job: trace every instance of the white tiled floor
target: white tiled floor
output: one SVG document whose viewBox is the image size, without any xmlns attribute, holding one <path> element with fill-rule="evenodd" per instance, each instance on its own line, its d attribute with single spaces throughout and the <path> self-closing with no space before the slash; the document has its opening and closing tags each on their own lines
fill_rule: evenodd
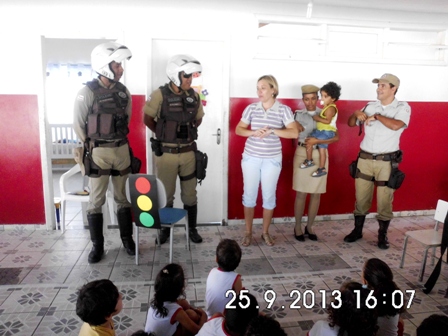
<svg viewBox="0 0 448 336">
<path fill-rule="evenodd" d="M 140 265 L 136 266 L 134 258 L 127 255 L 123 249 L 117 230 L 111 229 L 106 232 L 106 251 L 104 259 L 98 264 L 88 265 L 87 256 L 91 246 L 88 230 L 84 228 L 80 207 L 69 205 L 67 211 L 68 229 L 63 235 L 58 231 L 31 230 L 28 226 L 7 227 L 4 231 L 0 231 L 0 335 L 77 335 L 82 321 L 75 315 L 76 290 L 83 284 L 94 279 L 109 278 L 117 285 L 123 294 L 124 306 L 122 313 L 115 317 L 116 335 L 131 335 L 134 331 L 143 328 L 156 274 L 168 261 L 168 243 L 159 248 L 154 245 L 154 231 L 140 228 Z M 318 243 L 308 240 L 303 243 L 293 239 L 293 223 L 273 224 L 271 231 L 277 245 L 269 248 L 260 241 L 261 227 L 255 225 L 253 245 L 243 249 L 243 259 L 237 270 L 243 277 L 243 285 L 258 298 L 261 310 L 279 320 L 289 335 L 305 335 L 315 321 L 326 318 L 325 310 L 321 308 L 320 290 L 330 291 L 338 288 L 346 280 L 360 280 L 360 270 L 366 259 L 376 257 L 386 261 L 394 271 L 396 282 L 401 289 L 416 289 L 416 296 L 411 307 L 405 314 L 405 335 L 414 335 L 416 326 L 426 317 L 433 313 L 448 313 L 448 267 L 444 264 L 440 278 L 432 292 L 428 296 L 422 292 L 423 284 L 417 280 L 423 250 L 414 242 L 410 241 L 404 269 L 398 268 L 405 231 L 433 227 L 434 221 L 431 216 L 399 217 L 393 220 L 389 235 L 392 247 L 388 250 L 381 250 L 376 247 L 377 222 L 371 219 L 367 220 L 363 239 L 351 244 L 344 243 L 343 238 L 352 228 L 352 221 L 325 221 L 316 223 L 316 232 L 319 237 Z M 221 238 L 231 238 L 239 240 L 244 230 L 242 226 L 234 225 L 225 227 L 209 226 L 198 228 L 205 241 L 201 244 L 191 244 L 191 252 L 187 251 L 184 230 L 177 228 L 175 236 L 174 260 L 183 266 L 188 279 L 187 297 L 193 304 L 201 307 L 205 306 L 205 285 L 207 274 L 215 264 L 215 248 Z M 315 305 L 305 308 L 297 309 L 290 307 L 294 299 L 289 296 L 296 290 L 303 292 L 308 289 L 312 290 L 316 298 Z M 277 296 L 271 309 L 266 309 L 267 303 L 263 294 L 268 290 L 274 290 Z M 429 276 L 432 269 L 429 260 L 424 280 Z"/>
</svg>

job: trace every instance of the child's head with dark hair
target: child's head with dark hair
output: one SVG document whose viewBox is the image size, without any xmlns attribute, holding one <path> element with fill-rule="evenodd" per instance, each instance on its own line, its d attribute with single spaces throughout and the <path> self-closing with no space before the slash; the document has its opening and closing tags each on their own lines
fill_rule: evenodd
<svg viewBox="0 0 448 336">
<path fill-rule="evenodd" d="M 216 260 L 218 264 L 221 269 L 227 272 L 234 271 L 238 267 L 241 260 L 242 254 L 241 249 L 239 245 L 235 240 L 231 239 L 222 239 L 218 245 L 216 251 Z"/>
<path fill-rule="evenodd" d="M 324 91 L 329 96 L 334 99 L 334 103 L 335 102 L 340 99 L 339 98 L 341 94 L 341 86 L 340 86 L 334 82 L 329 82 L 323 86 L 320 90 L 320 92 Z"/>
<path fill-rule="evenodd" d="M 448 316 L 441 314 L 433 314 L 428 317 L 421 322 L 416 331 L 416 336 L 427 336 L 446 335 L 448 328 Z"/>
<path fill-rule="evenodd" d="M 373 288 L 376 288 L 378 285 L 387 281 L 393 281 L 393 275 L 392 271 L 388 265 L 383 261 L 377 258 L 371 258 L 366 261 L 363 268 L 363 278 L 367 283 L 367 284 Z"/>
<path fill-rule="evenodd" d="M 378 316 L 393 316 L 406 310 L 404 305 L 400 308 L 395 308 L 393 305 L 393 293 L 399 289 L 395 282 L 393 280 L 393 273 L 389 266 L 383 261 L 377 258 L 371 258 L 365 262 L 362 273 L 362 277 L 368 286 L 374 290 L 374 295 L 377 299 L 378 305 L 377 303 Z"/>
<path fill-rule="evenodd" d="M 226 308 L 225 313 L 225 325 L 228 330 L 233 333 L 240 335 L 244 335 L 245 332 L 250 321 L 254 318 L 259 315 L 258 303 L 256 299 L 253 295 L 248 293 L 243 290 L 236 298 L 231 305 L 231 306 L 235 308 Z"/>
<path fill-rule="evenodd" d="M 287 336 L 286 332 L 283 329 L 278 321 L 268 316 L 264 315 L 259 315 L 251 320 L 244 336 Z"/>
<path fill-rule="evenodd" d="M 348 336 L 357 336 L 361 335 L 366 336 L 371 336 L 375 335 L 378 328 L 377 325 L 377 310 L 367 307 L 366 303 L 370 290 L 362 286 L 362 284 L 355 282 L 346 282 L 340 289 L 341 307 L 337 309 L 330 305 L 329 310 L 329 325 L 332 327 L 339 326 L 338 336 L 343 336 L 346 332 Z M 334 305 L 339 304 L 339 302 L 335 299 Z"/>
<path fill-rule="evenodd" d="M 155 334 L 151 332 L 151 333 L 146 332 L 143 330 L 139 330 L 135 332 L 130 336 L 156 336 Z"/>
<path fill-rule="evenodd" d="M 109 279 L 103 279 L 90 282 L 84 285 L 79 291 L 76 306 L 76 314 L 85 322 L 92 326 L 98 326 L 104 324 L 108 318 L 119 313 L 122 309 L 122 305 L 121 296 L 116 286 Z"/>
<path fill-rule="evenodd" d="M 150 304 L 157 310 L 157 314 L 159 314 L 163 317 L 167 316 L 167 309 L 162 305 L 166 301 L 170 302 L 174 302 L 180 297 L 178 296 L 184 295 L 185 281 L 183 268 L 177 264 L 173 263 L 167 265 L 160 270 L 156 278 L 155 283 L 155 293 L 153 298 Z"/>
</svg>

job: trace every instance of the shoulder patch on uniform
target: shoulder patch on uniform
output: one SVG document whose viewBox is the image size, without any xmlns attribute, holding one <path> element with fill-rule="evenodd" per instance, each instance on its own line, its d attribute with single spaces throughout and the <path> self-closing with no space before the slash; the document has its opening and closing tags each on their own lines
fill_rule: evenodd
<svg viewBox="0 0 448 336">
<path fill-rule="evenodd" d="M 85 98 L 84 95 L 78 95 L 77 98 L 78 101 L 84 101 Z"/>
<path fill-rule="evenodd" d="M 127 98 L 127 94 L 124 92 L 121 91 L 117 94 L 122 98 Z"/>
</svg>

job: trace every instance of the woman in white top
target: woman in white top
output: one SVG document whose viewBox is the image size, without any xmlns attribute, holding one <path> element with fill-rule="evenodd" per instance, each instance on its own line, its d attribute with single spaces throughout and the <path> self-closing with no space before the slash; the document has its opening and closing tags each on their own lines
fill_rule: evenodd
<svg viewBox="0 0 448 336">
<path fill-rule="evenodd" d="M 242 166 L 244 186 L 243 201 L 246 232 L 242 242 L 242 246 L 250 246 L 252 239 L 252 227 L 259 186 L 261 181 L 263 204 L 263 232 L 261 238 L 268 246 L 273 246 L 274 242 L 268 231 L 276 204 L 276 188 L 282 165 L 282 147 L 280 138 L 296 139 L 299 133 L 291 109 L 287 106 L 279 103 L 276 99 L 279 92 L 278 84 L 275 78 L 269 74 L 259 78 L 257 82 L 257 94 L 260 102 L 251 104 L 244 110 L 242 117 L 235 130 L 236 134 L 247 138 L 242 160 Z"/>
</svg>

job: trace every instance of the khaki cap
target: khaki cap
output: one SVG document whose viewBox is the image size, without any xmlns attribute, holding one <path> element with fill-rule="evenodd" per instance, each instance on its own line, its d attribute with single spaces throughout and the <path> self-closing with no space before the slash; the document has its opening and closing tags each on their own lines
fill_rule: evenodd
<svg viewBox="0 0 448 336">
<path fill-rule="evenodd" d="M 314 85 L 308 84 L 309 85 L 304 85 L 301 87 L 302 91 L 302 94 L 316 93 L 319 92 L 320 88 Z"/>
<path fill-rule="evenodd" d="M 372 83 L 389 83 L 393 85 L 398 88 L 400 84 L 400 81 L 398 77 L 392 74 L 386 73 L 379 78 L 374 78 L 372 81 Z"/>
</svg>

